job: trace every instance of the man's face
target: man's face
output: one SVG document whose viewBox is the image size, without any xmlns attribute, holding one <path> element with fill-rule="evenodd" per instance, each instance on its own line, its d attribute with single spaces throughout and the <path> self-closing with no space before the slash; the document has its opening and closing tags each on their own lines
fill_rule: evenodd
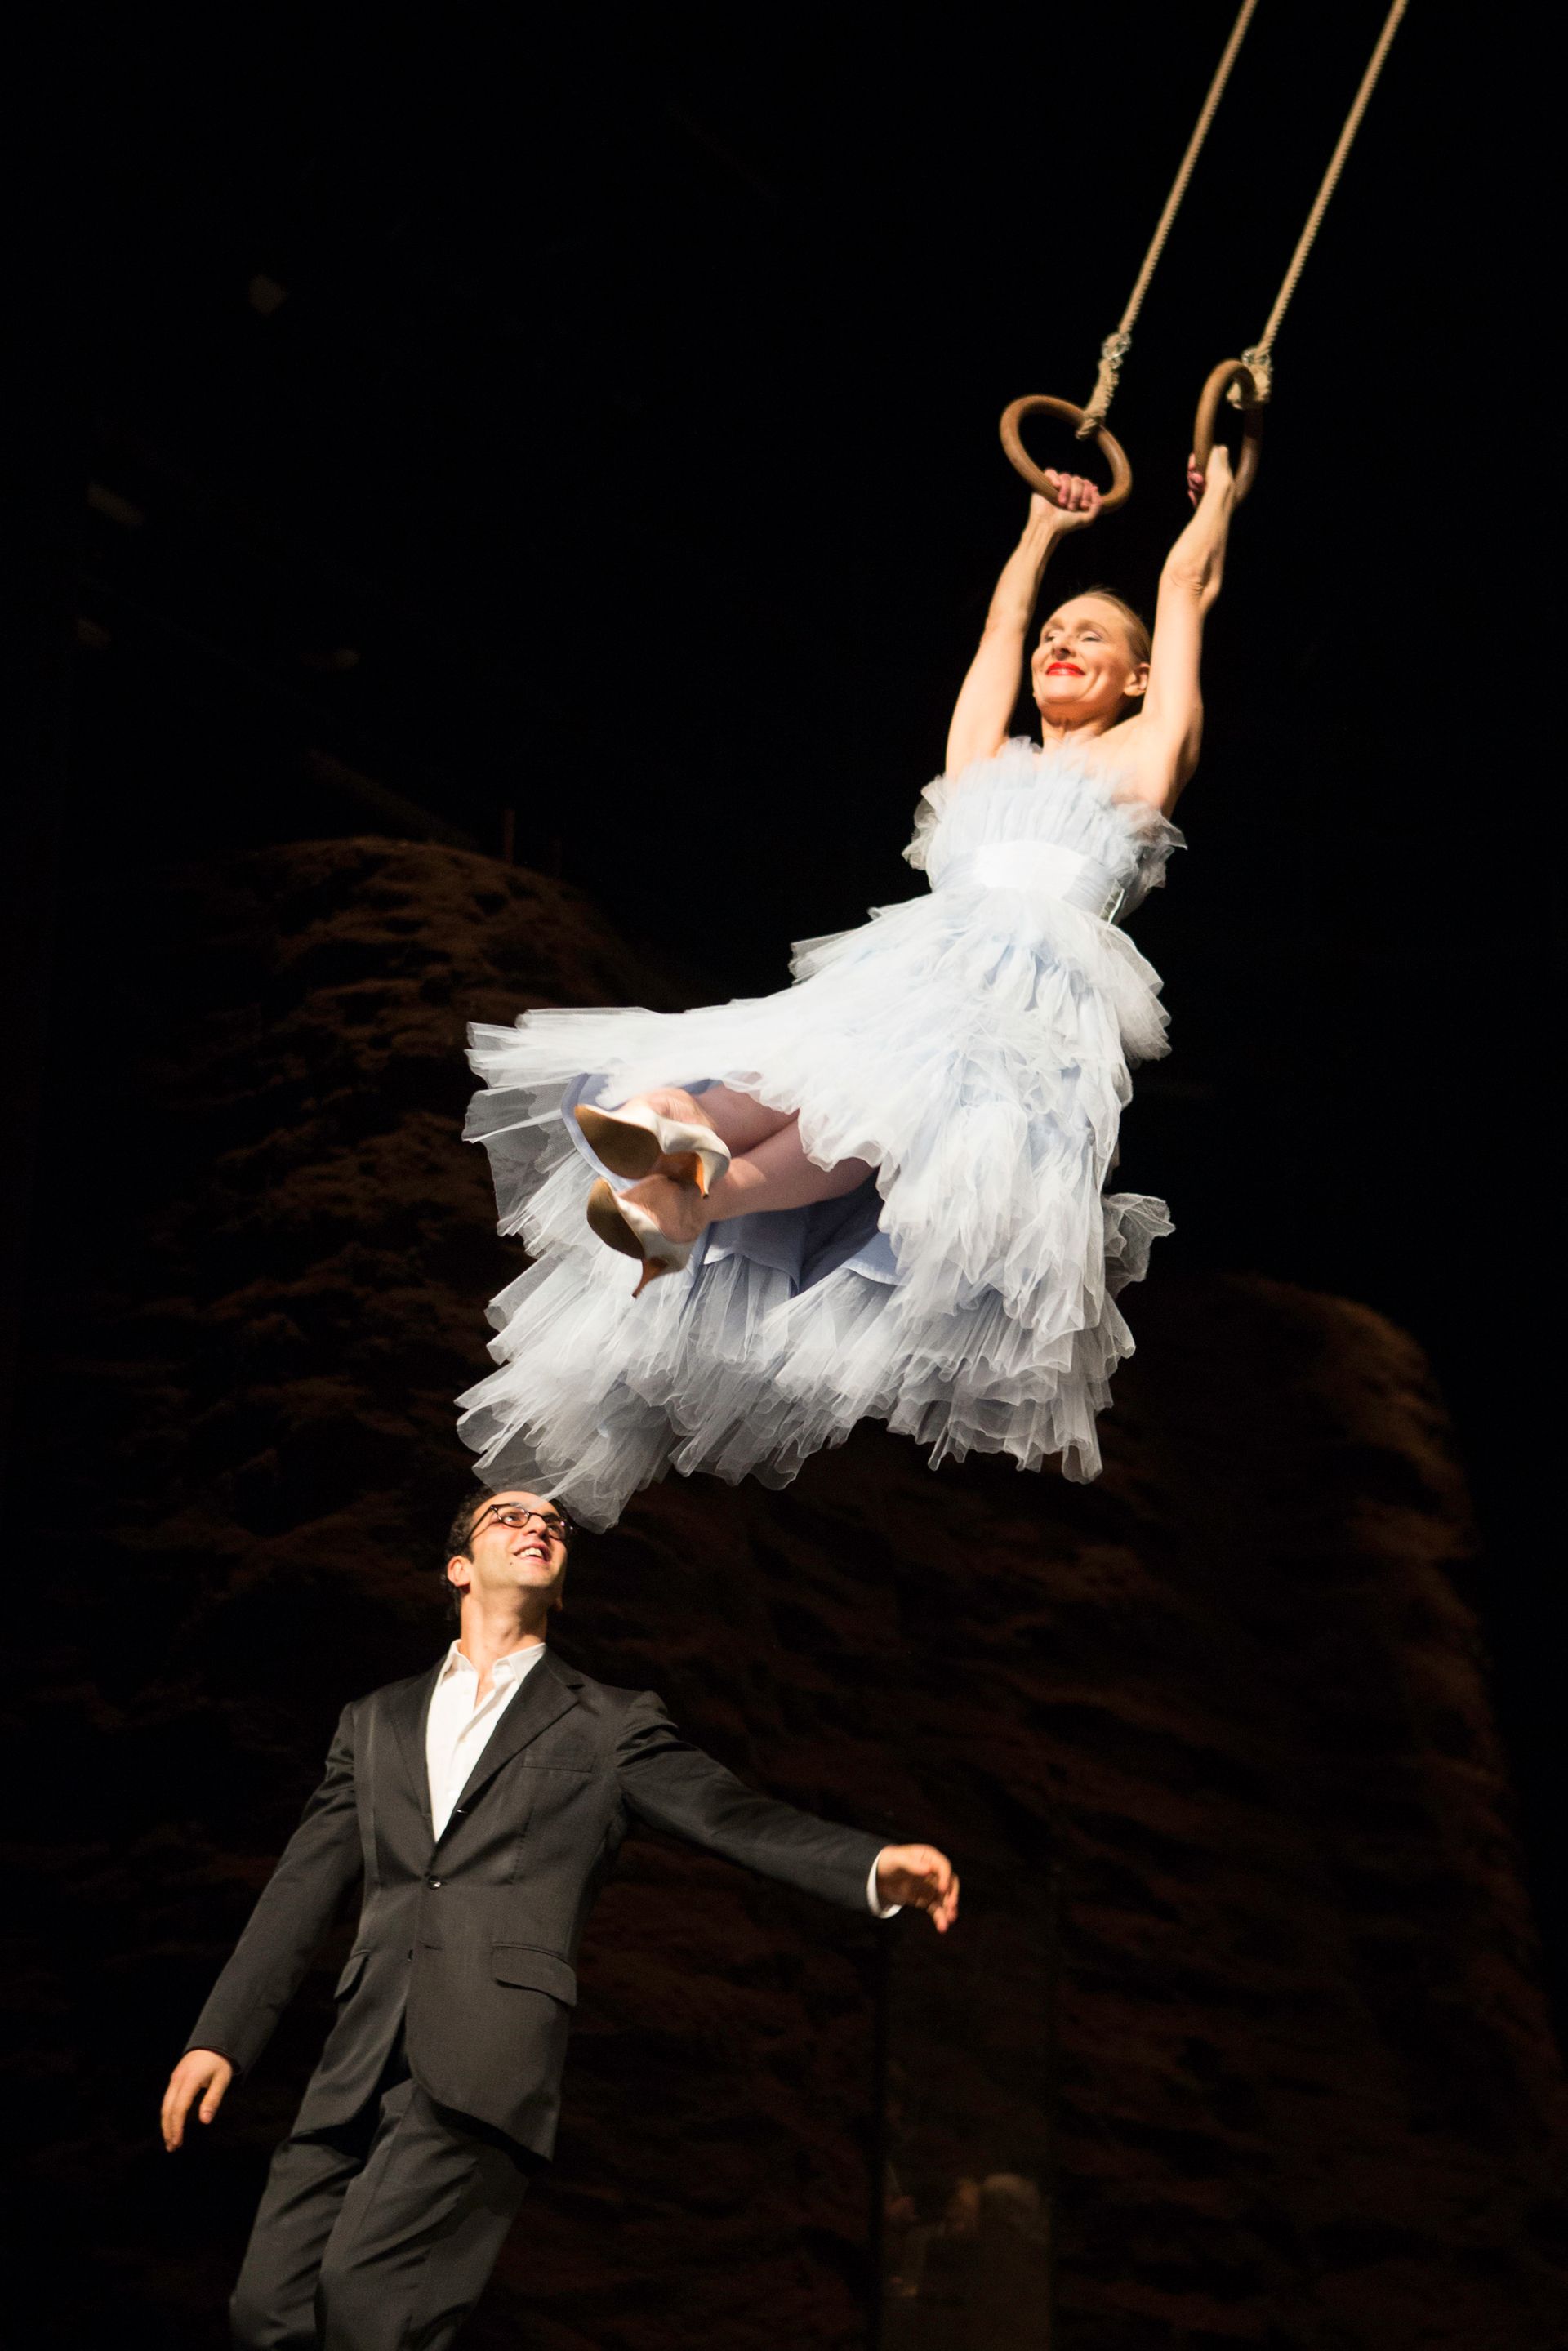
<svg viewBox="0 0 1568 2351">
<path fill-rule="evenodd" d="M 467 1555 L 456 1554 L 448 1563 L 448 1581 L 480 1599 L 504 1601 L 522 1590 L 547 1593 L 551 1610 L 560 1607 L 567 1560 L 564 1521 L 555 1505 L 526 1489 L 506 1489 L 494 1495 L 472 1523 Z"/>
</svg>

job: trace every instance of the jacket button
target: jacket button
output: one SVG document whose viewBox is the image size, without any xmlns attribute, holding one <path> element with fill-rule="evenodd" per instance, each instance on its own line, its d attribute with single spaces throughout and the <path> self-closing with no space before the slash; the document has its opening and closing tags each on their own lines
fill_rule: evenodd
<svg viewBox="0 0 1568 2351">
<path fill-rule="evenodd" d="M 439 1890 L 444 1883 L 443 1879 L 437 1876 L 429 1876 L 425 1882 L 431 1890 Z"/>
</svg>

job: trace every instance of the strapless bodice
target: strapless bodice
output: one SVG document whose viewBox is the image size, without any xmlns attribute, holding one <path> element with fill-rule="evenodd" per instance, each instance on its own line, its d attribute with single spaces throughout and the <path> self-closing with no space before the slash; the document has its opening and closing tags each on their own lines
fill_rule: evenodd
<svg viewBox="0 0 1568 2351">
<path fill-rule="evenodd" d="M 1022 739 L 1009 742 L 993 758 L 936 779 L 924 793 L 914 838 L 904 852 L 910 862 L 925 871 L 934 891 L 975 887 L 1019 891 L 1031 897 L 1056 898 L 1109 921 L 1126 911 L 1162 880 L 1165 862 L 1182 838 L 1174 826 L 1144 800 L 1116 797 L 1115 781 L 1070 751 L 1045 752 Z"/>
<path fill-rule="evenodd" d="M 1126 886 L 1110 867 L 1079 851 L 1048 841 L 1025 838 L 998 840 L 944 860 L 932 877 L 934 888 L 944 890 L 971 886 L 1021 891 L 1030 895 L 1059 899 L 1107 921 L 1114 920 L 1126 894 Z"/>
</svg>

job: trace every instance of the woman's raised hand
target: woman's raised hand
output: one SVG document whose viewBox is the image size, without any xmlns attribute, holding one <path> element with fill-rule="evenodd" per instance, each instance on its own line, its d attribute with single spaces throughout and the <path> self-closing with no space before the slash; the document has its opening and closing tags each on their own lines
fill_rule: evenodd
<svg viewBox="0 0 1568 2351">
<path fill-rule="evenodd" d="M 1030 520 L 1042 520 L 1056 531 L 1071 531 L 1083 528 L 1096 520 L 1103 500 L 1102 493 L 1092 482 L 1083 477 L 1061 474 L 1052 469 L 1044 469 L 1057 494 L 1056 504 L 1038 492 L 1030 494 Z"/>
<path fill-rule="evenodd" d="M 1195 453 L 1189 453 L 1186 466 L 1186 486 L 1189 498 L 1195 508 L 1210 482 L 1218 489 L 1223 489 L 1231 484 L 1233 477 L 1228 450 L 1217 439 L 1211 451 L 1207 473 L 1198 467 Z"/>
</svg>

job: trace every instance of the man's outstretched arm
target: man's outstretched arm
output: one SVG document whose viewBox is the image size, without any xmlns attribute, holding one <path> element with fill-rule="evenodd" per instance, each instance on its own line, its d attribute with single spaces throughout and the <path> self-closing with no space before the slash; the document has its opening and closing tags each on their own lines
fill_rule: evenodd
<svg viewBox="0 0 1568 2351">
<path fill-rule="evenodd" d="M 164 2096 L 162 2119 L 164 2143 L 172 2151 L 182 2144 L 190 2105 L 199 2097 L 201 2120 L 211 2122 L 234 2075 L 255 2063 L 310 1964 L 362 1865 L 355 1800 L 355 1708 L 345 1708 L 328 1755 L 325 1773 L 254 1909 L 241 1938 L 206 2001 Z"/>
<path fill-rule="evenodd" d="M 622 1792 L 633 1813 L 660 1828 L 758 1871 L 852 1908 L 920 1907 L 944 1932 L 957 1914 L 958 1881 L 946 1857 L 929 1844 L 886 1846 L 872 1834 L 831 1823 L 758 1793 L 682 1737 L 656 1696 L 642 1693 L 629 1708 L 618 1746 L 617 1767 Z"/>
</svg>

